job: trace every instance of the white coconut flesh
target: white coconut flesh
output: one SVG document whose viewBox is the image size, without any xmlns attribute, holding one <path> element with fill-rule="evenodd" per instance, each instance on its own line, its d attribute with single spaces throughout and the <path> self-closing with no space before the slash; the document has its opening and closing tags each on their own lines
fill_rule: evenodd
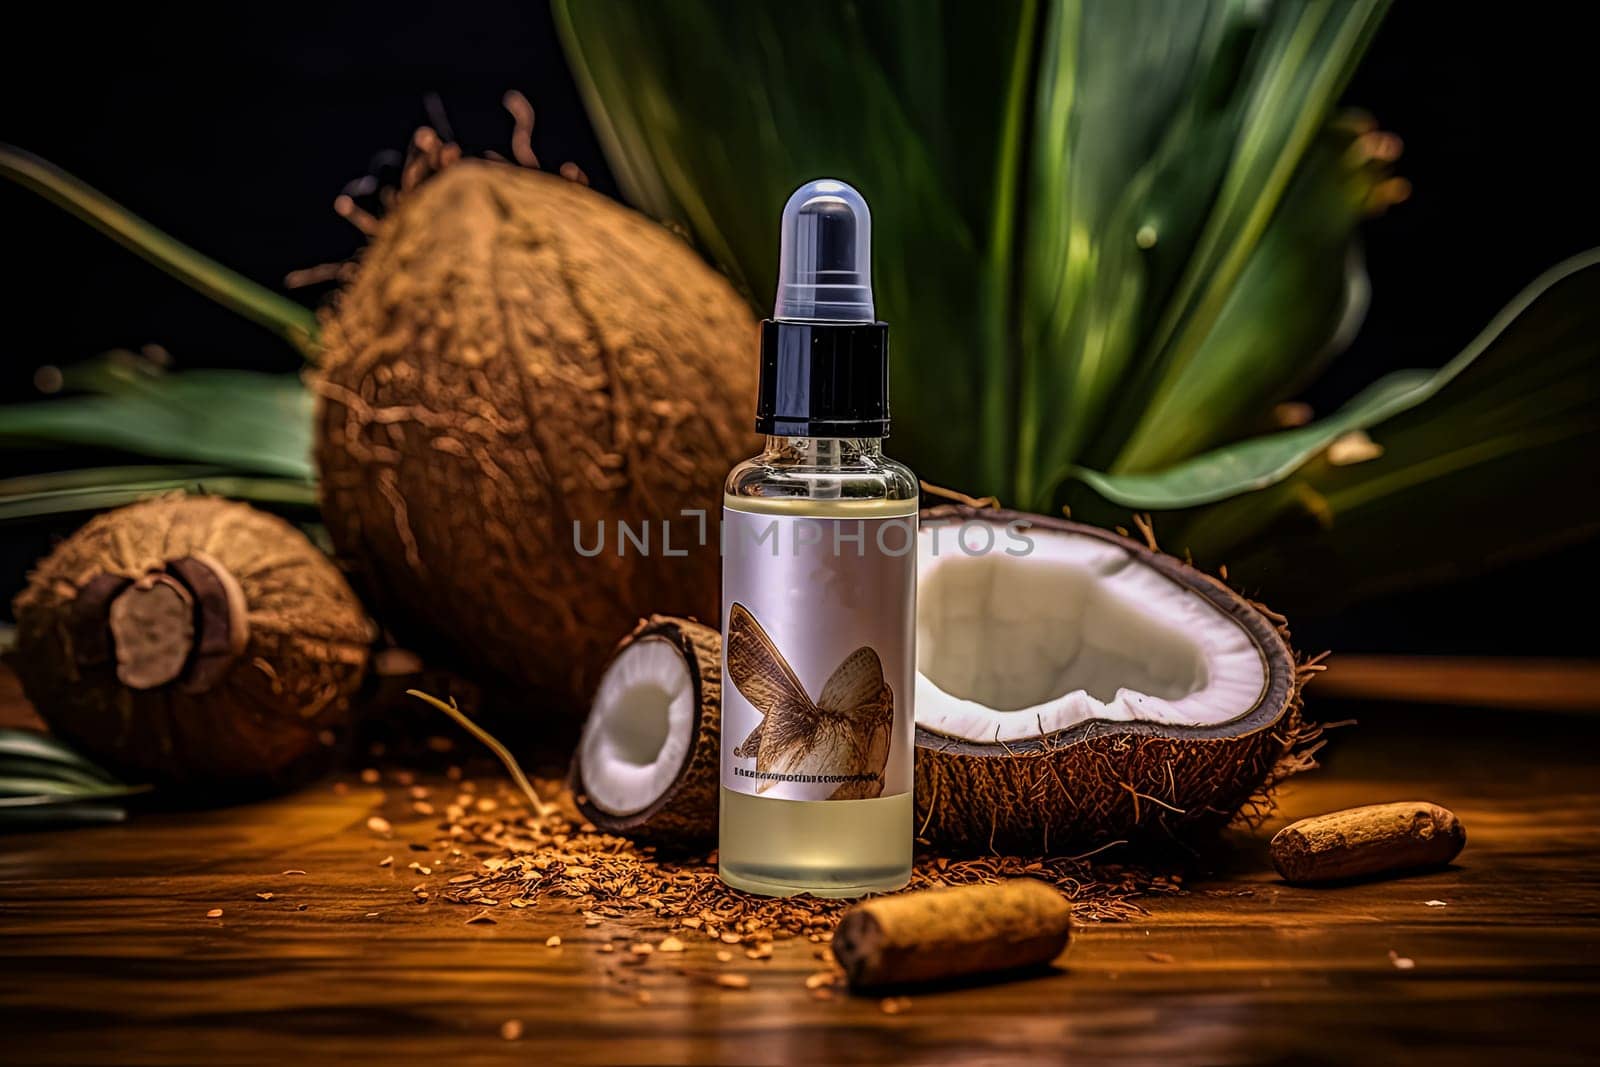
<svg viewBox="0 0 1600 1067">
<path fill-rule="evenodd" d="M 1036 526 L 1026 531 L 1034 546 L 1024 557 L 1005 553 L 1025 547 L 1001 534 L 990 551 L 977 553 L 987 539 L 975 533 L 964 540 L 977 555 L 966 554 L 946 528 L 936 543 L 929 528 L 919 538 L 918 627 L 915 719 L 920 728 L 978 744 L 1033 739 L 1092 720 L 1214 727 L 1248 715 L 1265 694 L 1270 672 L 1262 650 L 1239 623 L 1200 594 L 1145 563 L 1124 547 L 1086 535 Z"/>
<path fill-rule="evenodd" d="M 646 809 L 667 791 L 682 767 L 696 733 L 695 687 L 686 661 L 677 645 L 661 637 L 648 637 L 632 643 L 614 658 L 600 681 L 580 742 L 579 768 L 589 801 L 599 810 L 614 816 L 628 816 Z"/>
</svg>

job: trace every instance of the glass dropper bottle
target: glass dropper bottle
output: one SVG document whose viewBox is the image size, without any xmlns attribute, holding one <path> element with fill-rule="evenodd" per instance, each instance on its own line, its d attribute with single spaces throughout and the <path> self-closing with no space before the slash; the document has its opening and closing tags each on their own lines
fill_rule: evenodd
<svg viewBox="0 0 1600 1067">
<path fill-rule="evenodd" d="M 756 429 L 767 437 L 763 453 L 735 467 L 725 482 L 722 615 L 724 650 L 719 872 L 727 883 L 758 894 L 852 896 L 904 886 L 912 860 L 912 774 L 917 480 L 909 469 L 882 454 L 888 431 L 888 326 L 875 317 L 870 270 L 871 215 L 861 194 L 842 182 L 822 178 L 800 187 L 784 206 L 778 291 L 773 318 L 763 322 Z"/>
</svg>

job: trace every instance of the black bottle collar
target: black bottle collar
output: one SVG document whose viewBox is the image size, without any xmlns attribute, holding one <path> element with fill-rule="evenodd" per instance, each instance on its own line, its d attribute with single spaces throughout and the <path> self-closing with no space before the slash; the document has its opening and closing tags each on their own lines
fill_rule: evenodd
<svg viewBox="0 0 1600 1067">
<path fill-rule="evenodd" d="M 755 429 L 766 435 L 850 438 L 881 438 L 889 436 L 888 376 L 888 326 L 885 322 L 860 323 L 808 322 L 770 319 L 762 321 L 760 377 Z"/>
</svg>

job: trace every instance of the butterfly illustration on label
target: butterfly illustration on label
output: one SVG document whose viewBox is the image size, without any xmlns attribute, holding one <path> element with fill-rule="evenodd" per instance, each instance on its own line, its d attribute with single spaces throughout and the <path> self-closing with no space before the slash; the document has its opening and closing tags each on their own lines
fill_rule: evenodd
<svg viewBox="0 0 1600 1067">
<path fill-rule="evenodd" d="M 879 797 L 883 792 L 894 717 L 894 692 L 884 679 L 881 661 L 873 647 L 863 646 L 850 653 L 829 676 L 817 700 L 813 702 L 782 653 L 747 608 L 735 602 L 730 611 L 726 651 L 728 672 L 736 688 L 762 716 L 762 722 L 734 749 L 734 757 L 756 760 L 756 770 L 763 778 L 756 791 L 763 794 L 781 779 L 766 775 L 848 776 L 827 799 L 859 799 Z"/>
</svg>

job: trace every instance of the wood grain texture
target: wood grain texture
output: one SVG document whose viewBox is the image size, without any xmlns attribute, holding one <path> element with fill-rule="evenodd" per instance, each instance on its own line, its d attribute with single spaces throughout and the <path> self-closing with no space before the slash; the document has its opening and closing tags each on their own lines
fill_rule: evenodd
<svg viewBox="0 0 1600 1067">
<path fill-rule="evenodd" d="M 1324 697 L 1345 697 L 1354 699 L 1406 701 L 1552 711 L 1591 712 L 1600 710 L 1600 660 L 1518 658 L 1476 658 L 1444 656 L 1339 655 L 1336 669 L 1327 673 L 1320 688 Z"/>
<path fill-rule="evenodd" d="M 1296 780 L 1283 796 L 1283 817 L 1231 838 L 1218 870 L 1180 895 L 1148 898 L 1146 919 L 1081 928 L 1052 972 L 1017 982 L 916 993 L 892 1015 L 871 998 L 814 999 L 804 979 L 820 968 L 811 942 L 780 942 L 770 960 L 718 963 L 715 944 L 689 939 L 684 954 L 657 953 L 639 967 L 619 964 L 629 939 L 667 931 L 615 924 L 593 927 L 555 907 L 497 912 L 495 925 L 467 925 L 479 909 L 414 898 L 416 883 L 439 885 L 474 860 L 406 847 L 433 838 L 400 787 L 323 783 L 283 799 L 213 812 L 144 814 L 122 827 L 0 837 L 0 1056 L 7 1064 L 320 1062 L 349 1057 L 416 1062 L 668 1063 L 1279 1062 L 1564 1063 L 1600 1058 L 1593 1017 L 1600 970 L 1600 789 L 1591 766 L 1596 726 L 1580 718 L 1360 706 L 1363 726 L 1336 731 L 1327 769 Z M 1289 887 L 1270 871 L 1265 842 L 1289 819 L 1351 805 L 1421 796 L 1453 808 L 1468 828 L 1470 844 L 1451 868 L 1418 877 L 1325 889 Z M 749 975 L 749 989 L 722 989 L 682 971 Z M 376 812 L 393 822 L 391 839 L 366 828 Z M 520 1041 L 502 1040 L 503 1023 L 522 1021 Z M 1312 712 L 1341 719 L 1352 707 L 1323 705 Z M 415 859 L 434 869 L 428 878 L 405 866 Z"/>
</svg>

